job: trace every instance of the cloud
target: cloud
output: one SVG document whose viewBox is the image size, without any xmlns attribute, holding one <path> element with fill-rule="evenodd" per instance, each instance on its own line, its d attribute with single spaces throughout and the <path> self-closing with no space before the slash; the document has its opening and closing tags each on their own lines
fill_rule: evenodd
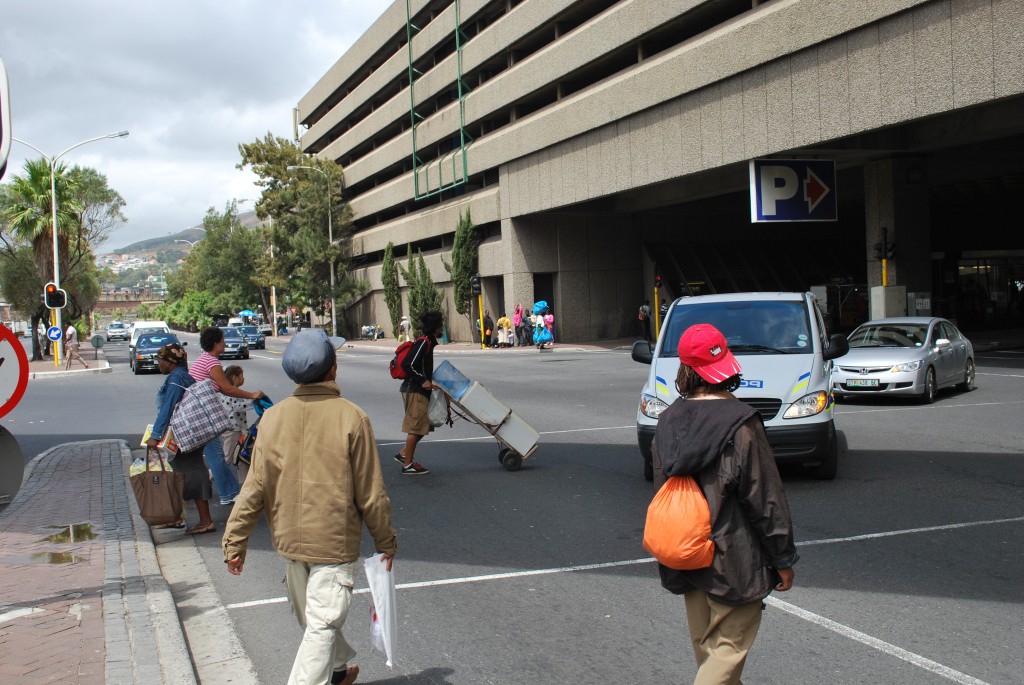
<svg viewBox="0 0 1024 685">
<path fill-rule="evenodd" d="M 10 80 L 13 134 L 53 156 L 83 140 L 127 128 L 129 138 L 99 141 L 69 152 L 61 161 L 97 168 L 126 200 L 129 223 L 114 232 L 103 249 L 111 249 L 199 224 L 209 207 L 221 210 L 232 198 L 259 197 L 251 172 L 237 170 L 239 143 L 250 142 L 269 133 L 292 137 L 292 107 L 386 8 L 386 3 L 349 0 L 306 0 L 301 5 L 271 0 L 180 0 L 172 4 L 121 0 L 4 0 L 0 47 Z M 5 182 L 22 169 L 25 160 L 39 156 L 27 146 L 13 144 Z"/>
</svg>

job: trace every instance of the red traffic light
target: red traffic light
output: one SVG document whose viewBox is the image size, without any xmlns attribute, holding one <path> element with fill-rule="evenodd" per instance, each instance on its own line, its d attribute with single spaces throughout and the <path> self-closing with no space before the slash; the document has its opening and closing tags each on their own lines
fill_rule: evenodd
<svg viewBox="0 0 1024 685">
<path fill-rule="evenodd" d="M 65 291 L 57 287 L 56 283 L 50 282 L 44 286 L 44 303 L 47 308 L 54 309 L 61 309 L 65 307 L 67 302 L 67 295 Z"/>
<path fill-rule="evenodd" d="M 662 286 L 662 280 L 661 276 L 656 276 L 655 285 L 656 290 Z"/>
</svg>

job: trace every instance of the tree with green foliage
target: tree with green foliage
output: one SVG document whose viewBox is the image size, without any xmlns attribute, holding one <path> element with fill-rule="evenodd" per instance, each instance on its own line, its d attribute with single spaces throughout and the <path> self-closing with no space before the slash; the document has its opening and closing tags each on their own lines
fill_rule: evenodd
<svg viewBox="0 0 1024 685">
<path fill-rule="evenodd" d="M 125 203 L 119 194 L 108 187 L 106 177 L 92 169 L 75 166 L 71 170 L 59 163 L 52 171 L 57 202 L 57 241 L 60 260 L 59 269 L 61 287 L 68 292 L 68 304 L 62 315 L 69 319 L 77 319 L 92 309 L 99 296 L 98 274 L 93 257 L 93 247 L 101 243 L 113 228 L 126 219 L 121 210 Z M 3 277 L 16 279 L 5 285 L 5 292 L 23 292 L 27 288 L 32 290 L 20 296 L 19 310 L 30 318 L 33 332 L 48 312 L 39 298 L 44 284 L 53 279 L 53 196 L 50 185 L 50 164 L 44 159 L 26 161 L 23 175 L 15 175 L 10 183 L 0 186 L 0 257 L 4 262 Z M 41 359 L 38 342 L 33 335 L 33 360 Z M 28 272 L 26 260 L 30 257 L 35 274 Z"/>
<path fill-rule="evenodd" d="M 478 244 L 470 212 L 467 208 L 466 214 L 461 215 L 455 232 L 451 254 L 451 264 L 442 258 L 442 262 L 451 277 L 455 307 L 458 313 L 471 317 L 473 309 L 472 305 L 474 298 L 471 287 L 471 277 L 477 273 L 478 255 Z"/>
<path fill-rule="evenodd" d="M 258 281 L 258 267 L 267 249 L 266 232 L 263 228 L 245 229 L 238 220 L 236 203 L 230 202 L 222 213 L 210 208 L 202 221 L 207 237 L 196 243 L 181 269 L 168 277 L 168 295 L 171 305 L 191 294 L 197 295 L 185 309 L 177 310 L 172 307 L 167 311 L 186 317 L 178 323 L 187 324 L 201 320 L 211 320 L 214 314 L 228 314 L 254 307 L 261 302 L 266 306 L 265 294 Z M 200 313 L 194 310 L 196 303 L 206 303 L 207 309 Z"/>
<path fill-rule="evenodd" d="M 263 282 L 286 287 L 292 305 L 309 305 L 325 316 L 330 316 L 327 306 L 331 299 L 330 268 L 334 264 L 336 286 L 333 295 L 339 308 L 339 325 L 345 323 L 341 317 L 346 306 L 364 294 L 368 288 L 366 283 L 353 277 L 350 272 L 350 239 L 352 231 L 352 210 L 341 197 L 343 171 L 332 159 L 305 156 L 295 142 L 268 133 L 263 139 L 238 146 L 243 161 L 237 165 L 240 170 L 250 166 L 258 178 L 256 184 L 263 189 L 256 208 L 258 218 L 271 220 L 273 228 L 268 237 L 275 247 L 273 261 L 266 260 L 258 271 Z M 289 171 L 288 166 L 304 166 L 314 168 Z M 334 238 L 333 246 L 328 239 L 329 224 Z"/>
<path fill-rule="evenodd" d="M 386 245 L 383 260 L 381 277 L 384 299 L 389 312 L 389 316 L 392 328 L 392 335 L 397 337 L 399 324 L 401 319 L 402 309 L 401 294 L 397 264 L 394 258 L 394 248 L 393 243 L 389 241 Z"/>
<path fill-rule="evenodd" d="M 428 311 L 442 311 L 443 295 L 434 282 L 432 275 L 425 263 L 422 251 L 418 250 L 415 257 L 412 257 L 411 244 L 408 248 L 409 262 L 408 267 L 399 266 L 401 273 L 407 284 L 410 316 L 414 326 L 418 327 L 421 315 Z"/>
<path fill-rule="evenodd" d="M 170 303 L 166 303 L 156 308 L 155 315 L 176 327 L 195 332 L 213 324 L 213 319 L 210 313 L 213 309 L 213 298 L 208 291 L 191 291 Z"/>
</svg>

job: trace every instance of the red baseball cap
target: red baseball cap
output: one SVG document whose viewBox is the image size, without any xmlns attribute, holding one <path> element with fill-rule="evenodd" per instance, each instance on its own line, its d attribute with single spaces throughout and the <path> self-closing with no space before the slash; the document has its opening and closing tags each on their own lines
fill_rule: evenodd
<svg viewBox="0 0 1024 685">
<path fill-rule="evenodd" d="M 709 324 L 696 324 L 687 329 L 680 338 L 677 350 L 681 363 L 690 367 L 705 380 L 713 384 L 718 384 L 733 376 L 741 373 L 741 366 L 729 350 L 726 339 L 720 331 Z"/>
</svg>

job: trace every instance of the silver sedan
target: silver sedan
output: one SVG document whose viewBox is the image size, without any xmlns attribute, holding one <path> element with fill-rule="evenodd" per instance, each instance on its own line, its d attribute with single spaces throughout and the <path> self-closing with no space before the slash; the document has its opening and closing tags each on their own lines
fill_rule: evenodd
<svg viewBox="0 0 1024 685">
<path fill-rule="evenodd" d="M 949 320 L 933 317 L 894 317 L 865 322 L 848 336 L 849 352 L 838 360 L 833 371 L 834 392 L 837 397 L 893 395 L 915 396 L 925 403 L 933 402 L 939 389 L 952 386 L 964 391 L 973 390 L 975 382 L 975 366 L 973 345 Z"/>
</svg>

